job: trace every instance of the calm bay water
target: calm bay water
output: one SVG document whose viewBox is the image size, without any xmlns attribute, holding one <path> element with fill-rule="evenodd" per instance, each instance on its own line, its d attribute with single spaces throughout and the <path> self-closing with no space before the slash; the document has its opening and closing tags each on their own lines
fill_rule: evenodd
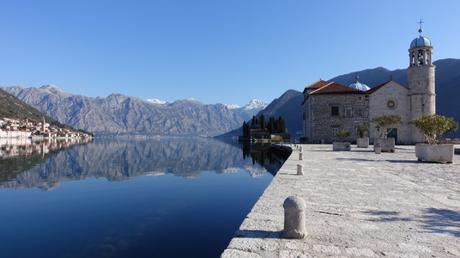
<svg viewBox="0 0 460 258">
<path fill-rule="evenodd" d="M 237 145 L 229 144 L 210 139 L 168 139 L 141 140 L 97 140 L 90 144 L 76 146 L 44 155 L 39 153 L 22 157 L 14 157 L 0 160 L 0 257 L 218 257 L 258 198 L 270 182 L 288 154 L 263 147 L 241 148 Z"/>
</svg>

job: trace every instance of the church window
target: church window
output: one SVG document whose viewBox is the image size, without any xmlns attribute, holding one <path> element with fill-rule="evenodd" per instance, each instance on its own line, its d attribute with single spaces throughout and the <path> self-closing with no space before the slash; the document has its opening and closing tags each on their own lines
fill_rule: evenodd
<svg viewBox="0 0 460 258">
<path fill-rule="evenodd" d="M 390 109 L 394 109 L 396 106 L 396 102 L 393 100 L 388 100 L 387 103 L 387 107 Z"/>
<path fill-rule="evenodd" d="M 353 111 L 352 107 L 347 107 L 345 111 L 345 116 L 348 117 L 353 117 Z"/>
<path fill-rule="evenodd" d="M 331 109 L 331 116 L 339 116 L 339 107 L 337 106 L 332 106 Z"/>
<path fill-rule="evenodd" d="M 418 58 L 417 56 L 418 61 L 418 65 L 424 65 L 424 52 L 423 50 L 419 50 L 418 53 Z"/>
</svg>

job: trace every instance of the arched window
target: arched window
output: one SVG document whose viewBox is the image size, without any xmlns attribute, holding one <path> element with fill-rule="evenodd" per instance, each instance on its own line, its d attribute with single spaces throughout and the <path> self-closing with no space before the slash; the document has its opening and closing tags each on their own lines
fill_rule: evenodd
<svg viewBox="0 0 460 258">
<path fill-rule="evenodd" d="M 424 65 L 425 55 L 424 50 L 418 50 L 417 63 L 419 65 Z"/>
</svg>

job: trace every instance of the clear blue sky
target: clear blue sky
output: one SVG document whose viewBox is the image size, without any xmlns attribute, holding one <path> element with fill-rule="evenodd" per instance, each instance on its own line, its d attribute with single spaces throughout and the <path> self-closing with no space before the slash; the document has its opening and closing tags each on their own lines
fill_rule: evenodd
<svg viewBox="0 0 460 258">
<path fill-rule="evenodd" d="M 337 75 L 361 69 L 383 66 L 390 69 L 407 67 L 407 49 L 412 39 L 417 36 L 417 20 L 423 18 L 425 34 L 431 38 L 435 46 L 434 59 L 460 56 L 460 1 L 358 1 L 254 0 L 218 0 L 84 1 L 46 1 L 1 0 L 0 5 L 0 85 L 15 85 L 38 86 L 51 83 L 71 92 L 91 96 L 105 96 L 113 92 L 146 98 L 157 98 L 171 100 L 193 97 L 207 103 L 232 103 L 243 104 L 252 98 L 272 100 L 288 89 L 302 90 L 305 84 L 321 78 L 327 79 Z"/>
</svg>

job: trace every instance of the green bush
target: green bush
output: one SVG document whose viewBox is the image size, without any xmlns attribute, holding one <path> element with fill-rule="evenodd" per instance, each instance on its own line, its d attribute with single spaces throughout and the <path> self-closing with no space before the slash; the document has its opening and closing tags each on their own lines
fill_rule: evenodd
<svg viewBox="0 0 460 258">
<path fill-rule="evenodd" d="M 453 118 L 437 115 L 429 115 L 427 116 L 423 116 L 411 122 L 419 129 L 419 130 L 424 136 L 426 140 L 429 144 L 436 144 L 441 136 L 446 133 L 454 131 L 458 128 L 459 124 L 455 122 Z"/>
<path fill-rule="evenodd" d="M 344 129 L 340 130 L 338 133 L 337 131 L 336 137 L 343 141 L 344 140 L 348 137 L 349 137 L 350 133 L 350 132 Z"/>
<path fill-rule="evenodd" d="M 385 138 L 388 132 L 386 129 L 391 126 L 397 125 L 401 123 L 401 119 L 400 116 L 394 115 L 385 115 L 377 117 L 376 117 L 371 121 L 377 125 L 376 128 L 380 133 L 380 137 Z"/>
<path fill-rule="evenodd" d="M 357 127 L 358 133 L 360 138 L 368 137 L 368 124 L 362 124 Z"/>
</svg>

